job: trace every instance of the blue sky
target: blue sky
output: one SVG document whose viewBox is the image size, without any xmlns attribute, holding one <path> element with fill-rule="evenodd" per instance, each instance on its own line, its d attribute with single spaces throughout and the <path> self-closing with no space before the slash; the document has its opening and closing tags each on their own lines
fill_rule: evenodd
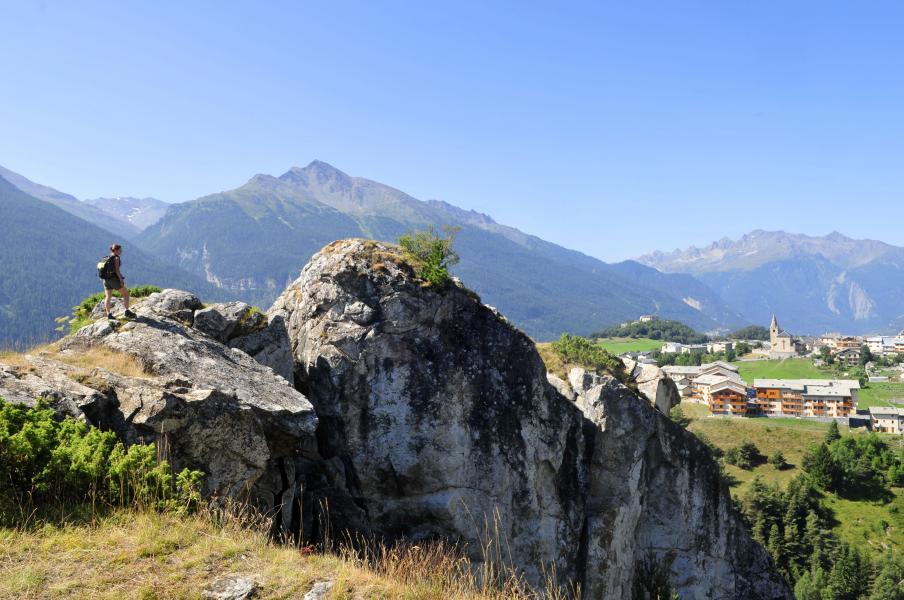
<svg viewBox="0 0 904 600">
<path fill-rule="evenodd" d="M 0 91 L 0 165 L 82 198 L 115 195 L 153 196 L 177 202 L 240 185 L 257 172 L 276 174 L 318 158 L 352 174 L 388 183 L 422 199 L 436 198 L 489 214 L 498 221 L 606 260 L 620 260 L 651 250 L 700 245 L 760 228 L 824 235 L 832 230 L 904 245 L 904 6 L 899 2 L 470 2 L 89 2 L 0 0 L 2 87 Z"/>
</svg>

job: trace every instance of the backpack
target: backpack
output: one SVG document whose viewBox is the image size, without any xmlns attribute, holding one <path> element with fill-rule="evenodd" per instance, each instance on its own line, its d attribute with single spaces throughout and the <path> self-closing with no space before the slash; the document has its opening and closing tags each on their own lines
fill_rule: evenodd
<svg viewBox="0 0 904 600">
<path fill-rule="evenodd" d="M 100 262 L 97 263 L 97 269 L 98 277 L 102 279 L 110 279 L 116 277 L 115 260 L 115 255 L 105 256 Z"/>
</svg>

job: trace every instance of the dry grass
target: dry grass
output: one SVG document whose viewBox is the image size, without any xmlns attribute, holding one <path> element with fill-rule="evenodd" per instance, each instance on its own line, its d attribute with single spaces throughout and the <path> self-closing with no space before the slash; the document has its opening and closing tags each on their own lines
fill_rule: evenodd
<svg viewBox="0 0 904 600">
<path fill-rule="evenodd" d="M 101 346 L 92 346 L 73 352 L 65 352 L 59 353 L 52 357 L 60 361 L 81 369 L 91 369 L 98 368 L 129 377 L 147 377 L 151 375 L 136 358 L 126 353 L 120 352 Z"/>
<path fill-rule="evenodd" d="M 566 381 L 567 381 L 567 373 L 571 366 L 566 364 L 563 360 L 560 354 L 553 350 L 551 341 L 546 343 L 537 343 L 536 348 L 546 366 L 548 372 L 553 374 Z"/>
<path fill-rule="evenodd" d="M 122 509 L 89 525 L 47 525 L 29 530 L 0 529 L 0 598 L 167 598 L 200 598 L 203 589 L 219 578 L 231 575 L 251 576 L 260 586 L 258 598 L 300 598 L 318 581 L 330 580 L 335 583 L 327 599 L 403 598 L 433 600 L 531 600 L 541 597 L 522 586 L 514 576 L 490 586 L 479 583 L 481 577 L 454 546 L 438 542 L 390 547 L 379 545 L 356 551 L 345 548 L 332 553 L 316 553 L 310 549 L 272 544 L 261 527 L 238 518 L 206 513 L 187 517 Z M 562 599 L 569 597 L 549 586 L 545 598 Z"/>
</svg>

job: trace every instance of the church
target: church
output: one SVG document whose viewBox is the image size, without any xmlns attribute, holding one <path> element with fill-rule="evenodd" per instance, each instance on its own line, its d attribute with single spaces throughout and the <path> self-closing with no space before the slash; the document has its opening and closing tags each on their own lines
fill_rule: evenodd
<svg viewBox="0 0 904 600">
<path fill-rule="evenodd" d="M 781 329 L 776 317 L 773 313 L 770 329 L 770 350 L 769 357 L 775 359 L 788 358 L 798 356 L 801 352 L 802 346 L 800 342 L 792 337 L 790 333 Z"/>
</svg>

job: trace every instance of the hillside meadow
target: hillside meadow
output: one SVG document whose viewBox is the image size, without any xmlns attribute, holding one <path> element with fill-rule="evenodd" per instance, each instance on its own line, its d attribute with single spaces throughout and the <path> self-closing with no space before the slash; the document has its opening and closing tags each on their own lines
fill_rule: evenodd
<svg viewBox="0 0 904 600">
<path fill-rule="evenodd" d="M 747 441 L 753 442 L 766 458 L 781 450 L 789 466 L 781 470 L 765 461 L 748 471 L 732 465 L 724 465 L 725 472 L 737 482 L 730 490 L 734 498 L 742 498 L 756 476 L 765 482 L 784 488 L 790 480 L 803 472 L 801 464 L 809 445 L 822 441 L 828 428 L 828 423 L 792 418 L 758 419 L 711 417 L 707 406 L 699 404 L 681 404 L 684 415 L 693 418 L 688 429 L 697 435 L 706 438 L 723 451 Z M 833 493 L 826 493 L 824 497 L 826 504 L 833 512 L 833 530 L 839 538 L 874 555 L 879 554 L 886 549 L 904 550 L 904 491 L 894 487 L 889 502 L 845 499 Z M 904 440 L 897 436 L 883 436 L 894 447 L 902 447 Z M 851 431 L 846 426 L 840 426 L 841 435 L 864 435 L 860 430 Z"/>
<path fill-rule="evenodd" d="M 662 340 L 655 340 L 648 338 L 607 337 L 609 338 L 597 338 L 594 340 L 599 346 L 613 354 L 618 355 L 627 352 L 643 352 L 661 349 L 664 343 Z"/>
</svg>

